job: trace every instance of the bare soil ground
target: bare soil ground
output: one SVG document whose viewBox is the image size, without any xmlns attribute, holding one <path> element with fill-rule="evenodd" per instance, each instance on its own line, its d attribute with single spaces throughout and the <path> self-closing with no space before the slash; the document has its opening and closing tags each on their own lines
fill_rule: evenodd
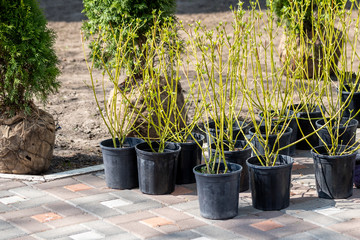
<svg viewBox="0 0 360 240">
<path fill-rule="evenodd" d="M 55 44 L 55 48 L 60 61 L 60 68 L 62 73 L 59 79 L 62 85 L 57 94 L 50 96 L 48 104 L 42 107 L 52 114 L 56 120 L 58 127 L 56 134 L 56 143 L 52 163 L 48 172 L 55 172 L 102 163 L 101 153 L 99 145 L 100 141 L 110 137 L 101 119 L 93 98 L 92 91 L 86 84 L 89 80 L 89 74 L 86 66 L 80 32 L 82 23 L 85 18 L 81 12 L 83 8 L 81 0 L 63 0 L 59 1 L 47 0 L 40 0 L 40 4 L 43 9 L 48 20 L 49 27 L 55 31 L 57 35 L 57 39 Z M 220 21 L 231 21 L 232 16 L 229 10 L 230 5 L 236 6 L 237 0 L 214 1 L 216 0 L 179 0 L 177 3 L 177 12 L 176 16 L 186 24 L 193 23 L 200 20 L 205 24 L 209 26 L 214 26 Z"/>
</svg>

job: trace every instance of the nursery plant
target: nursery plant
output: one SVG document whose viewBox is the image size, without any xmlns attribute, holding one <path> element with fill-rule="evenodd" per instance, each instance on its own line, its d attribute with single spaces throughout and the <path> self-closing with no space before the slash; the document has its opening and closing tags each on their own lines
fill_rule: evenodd
<svg viewBox="0 0 360 240">
<path fill-rule="evenodd" d="M 322 77 L 323 81 L 321 86 L 323 98 L 319 99 L 318 105 L 327 105 L 326 110 L 321 112 L 321 119 L 316 122 L 317 127 L 325 127 L 317 133 L 320 140 L 320 146 L 312 149 L 312 153 L 314 161 L 316 184 L 319 197 L 326 198 L 346 198 L 352 195 L 354 167 L 356 155 L 359 148 L 359 139 L 356 139 L 356 129 L 358 125 L 358 121 L 352 117 L 348 118 L 343 117 L 345 110 L 358 87 L 358 78 L 351 79 L 353 70 L 359 60 L 357 52 L 359 12 L 352 14 L 352 9 L 358 8 L 358 3 L 353 2 L 349 10 L 345 9 L 345 5 L 339 8 L 331 8 L 332 1 L 324 1 L 321 7 L 318 11 L 322 12 L 328 16 L 320 27 L 318 23 L 314 23 L 316 33 L 323 42 L 327 42 L 329 35 L 322 32 L 325 31 L 330 32 L 335 24 L 343 33 L 344 44 L 341 49 L 343 54 L 340 59 L 339 70 L 336 74 L 336 81 L 325 71 Z M 328 69 L 331 64 L 331 57 L 334 52 L 334 46 L 328 44 L 324 44 L 323 52 L 324 60 L 324 68 Z M 342 99 L 343 91 L 348 91 L 347 99 Z M 354 34 L 350 34 L 350 29 L 354 30 Z M 345 90 L 344 85 L 350 82 Z M 332 175 L 335 171 L 337 176 Z"/>
<path fill-rule="evenodd" d="M 0 163 L 0 172 L 15 173 L 38 173 L 44 171 L 49 167 L 52 156 L 55 138 L 55 125 L 53 117 L 49 114 L 37 108 L 34 103 L 35 98 L 45 104 L 49 95 L 56 92 L 60 85 L 56 78 L 60 73 L 57 65 L 58 59 L 54 50 L 55 33 L 47 27 L 47 22 L 36 0 L 24 0 L 22 1 L 0 1 L 0 116 L 0 131 L 7 131 L 7 136 L 3 135 L 0 140 L 0 153 L 2 157 Z"/>
</svg>

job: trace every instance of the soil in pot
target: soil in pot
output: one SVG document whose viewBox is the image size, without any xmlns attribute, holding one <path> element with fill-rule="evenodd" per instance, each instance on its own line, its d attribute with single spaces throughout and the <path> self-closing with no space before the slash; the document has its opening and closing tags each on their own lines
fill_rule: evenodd
<svg viewBox="0 0 360 240">
<path fill-rule="evenodd" d="M 309 106 L 308 108 L 310 112 L 308 113 L 304 111 L 300 110 L 306 108 L 302 106 L 297 104 L 287 107 L 291 111 L 295 111 L 293 110 L 298 109 L 301 111 L 296 114 L 298 128 L 297 135 L 297 140 L 298 140 L 309 134 L 314 132 L 314 128 L 316 128 L 316 126 L 315 122 L 320 119 L 322 118 L 322 114 L 319 108 L 317 107 L 313 110 L 310 111 L 311 108 Z M 317 147 L 319 143 L 319 139 L 316 133 L 315 133 L 311 135 L 305 140 L 305 139 L 297 143 L 296 146 L 297 149 L 305 150 L 309 150 L 313 147 Z"/>
<path fill-rule="evenodd" d="M 200 209 L 200 213 L 202 217 L 209 219 L 229 219 L 235 217 L 238 213 L 239 187 L 239 181 L 242 169 L 240 165 L 232 163 L 227 163 L 229 171 L 223 174 L 210 174 L 202 173 L 201 169 L 205 167 L 205 164 L 199 165 L 193 169 L 196 179 L 197 191 Z M 220 162 L 220 169 L 224 170 L 224 164 Z"/>
<path fill-rule="evenodd" d="M 257 156 L 252 157 L 247 160 L 247 164 L 249 169 L 249 173 L 250 185 L 252 196 L 252 203 L 254 208 L 266 211 L 280 210 L 288 207 L 290 202 L 290 193 L 291 171 L 293 163 L 293 158 L 283 155 L 278 155 L 275 165 L 267 167 L 266 166 L 262 166 Z M 263 159 L 263 156 L 258 156 Z"/>
<path fill-rule="evenodd" d="M 319 198 L 336 199 L 343 199 L 352 196 L 353 192 L 353 181 L 356 153 L 343 155 L 333 156 L 328 155 L 327 148 L 324 146 L 319 146 L 310 151 L 312 155 L 314 162 L 315 174 L 316 186 Z M 346 146 L 339 146 L 338 152 L 341 153 Z"/>
<path fill-rule="evenodd" d="M 354 144 L 356 139 L 356 130 L 358 125 L 358 121 L 356 119 L 352 119 L 342 118 L 339 125 L 339 129 L 335 126 L 339 124 L 334 121 L 330 125 L 334 127 L 330 130 L 330 127 L 328 123 L 329 127 L 325 127 L 322 129 L 320 129 L 318 133 L 319 137 L 319 146 L 328 145 L 332 144 L 331 136 L 328 130 L 332 131 L 333 136 L 338 138 L 338 144 L 350 146 Z M 325 119 L 321 119 L 317 121 L 316 122 L 316 127 L 318 128 L 322 127 L 325 123 Z"/>
<path fill-rule="evenodd" d="M 293 130 L 290 139 L 290 143 L 292 143 L 296 141 L 297 140 L 297 136 L 298 128 L 296 120 L 294 117 L 293 118 L 290 111 L 289 116 L 284 116 L 284 118 L 287 118 L 286 121 L 289 121 L 288 126 Z M 291 156 L 295 155 L 296 151 L 296 145 L 293 145 L 289 147 L 289 155 Z M 284 120 L 276 116 L 275 115 L 272 119 L 273 122 L 283 124 Z M 262 111 L 259 115 L 261 121 L 263 118 L 263 113 Z M 272 110 L 271 112 L 273 113 L 274 111 Z M 262 125 L 264 124 L 263 122 Z"/>
<path fill-rule="evenodd" d="M 116 139 L 117 148 L 114 147 L 113 139 L 108 139 L 101 142 L 100 145 L 102 152 L 104 164 L 105 175 L 105 179 L 106 183 L 109 188 L 118 189 L 129 189 L 138 187 L 138 179 L 137 162 L 135 149 L 135 145 L 144 142 L 141 139 L 129 137 L 125 139 L 123 148 L 119 148 L 119 141 L 120 140 Z"/>
<path fill-rule="evenodd" d="M 158 195 L 163 194 L 168 194 L 174 191 L 176 178 L 178 156 L 180 152 L 181 148 L 179 144 L 171 143 L 167 143 L 164 152 L 153 152 L 151 148 L 147 142 L 144 142 L 135 146 L 137 157 L 138 176 L 139 182 L 139 188 L 142 193 Z M 155 151 L 159 148 L 159 144 L 155 142 L 151 142 L 152 146 Z"/>
<path fill-rule="evenodd" d="M 292 133 L 292 130 L 289 126 L 278 140 L 278 134 L 272 134 L 268 136 L 268 145 L 269 149 L 274 149 L 274 152 L 275 151 L 280 148 L 284 147 L 290 144 L 290 141 Z M 263 144 L 259 138 L 257 136 L 253 137 L 255 135 L 256 135 L 254 126 L 253 127 L 249 129 L 249 134 L 252 139 L 252 142 L 258 153 L 258 155 L 263 155 L 265 154 L 265 150 Z M 279 152 L 279 154 L 288 155 L 289 155 L 289 148 L 285 148 Z M 265 126 L 260 126 L 260 131 L 261 133 L 263 138 L 265 139 L 266 135 L 265 134 Z M 278 146 L 273 146 L 276 145 Z"/>
<path fill-rule="evenodd" d="M 247 191 L 249 188 L 249 181 L 248 168 L 246 162 L 246 161 L 250 156 L 251 158 L 252 150 L 249 146 L 246 146 L 246 142 L 242 140 L 238 140 L 235 144 L 235 148 L 233 151 L 229 151 L 229 146 L 225 141 L 224 148 L 224 153 L 225 159 L 227 162 L 234 163 L 241 165 L 242 169 L 243 169 L 241 174 L 240 181 L 240 185 L 239 192 Z M 214 142 L 211 146 L 211 150 L 213 155 L 215 154 L 216 150 L 216 145 Z"/>
<path fill-rule="evenodd" d="M 193 137 L 194 137 L 196 141 L 192 140 L 192 136 L 189 136 L 189 141 L 185 143 L 180 143 L 181 149 L 178 159 L 177 171 L 176 178 L 176 184 L 186 184 L 195 183 L 195 176 L 193 172 L 194 167 L 201 164 L 202 156 L 202 151 L 201 147 L 205 138 L 205 136 L 201 134 L 197 133 L 193 133 Z"/>
</svg>

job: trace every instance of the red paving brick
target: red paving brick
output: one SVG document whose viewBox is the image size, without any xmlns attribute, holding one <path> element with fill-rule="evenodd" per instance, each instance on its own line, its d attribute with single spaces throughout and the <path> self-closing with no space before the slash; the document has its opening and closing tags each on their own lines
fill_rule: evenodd
<svg viewBox="0 0 360 240">
<path fill-rule="evenodd" d="M 162 217 L 155 217 L 153 218 L 145 219 L 140 221 L 140 222 L 145 224 L 149 226 L 154 228 L 159 227 L 165 225 L 170 225 L 175 223 L 172 221 L 170 221 Z"/>
<path fill-rule="evenodd" d="M 52 212 L 47 212 L 49 213 L 45 213 L 32 216 L 30 217 L 42 223 L 55 220 L 63 218 L 63 217 L 57 214 Z"/>
<path fill-rule="evenodd" d="M 264 221 L 252 224 L 250 226 L 258 229 L 262 231 L 267 231 L 272 230 L 277 228 L 281 228 L 285 226 L 272 220 L 267 220 L 265 221 Z"/>
<path fill-rule="evenodd" d="M 75 192 L 87 190 L 94 188 L 85 184 L 79 183 L 81 184 L 77 184 L 64 186 L 64 188 L 69 190 L 73 192 Z"/>
</svg>

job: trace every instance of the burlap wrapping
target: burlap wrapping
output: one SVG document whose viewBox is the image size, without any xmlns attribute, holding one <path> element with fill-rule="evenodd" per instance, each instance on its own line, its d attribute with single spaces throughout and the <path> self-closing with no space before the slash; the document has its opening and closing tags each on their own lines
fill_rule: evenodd
<svg viewBox="0 0 360 240">
<path fill-rule="evenodd" d="M 27 116 L 23 113 L 18 114 L 13 117 L 9 118 L 5 116 L 0 116 L 0 172 L 3 173 L 28 174 L 37 174 L 47 170 L 49 167 L 53 152 L 55 137 L 55 123 L 53 117 L 48 113 L 35 107 L 33 107 L 31 115 Z"/>
<path fill-rule="evenodd" d="M 323 57 L 323 45 L 320 39 L 316 39 L 313 44 L 313 37 L 311 32 L 309 32 L 306 37 L 307 41 L 300 47 L 300 37 L 298 36 L 295 43 L 288 43 L 288 36 L 284 33 L 279 44 L 280 62 L 287 65 L 290 71 L 288 72 L 285 71 L 284 74 L 290 73 L 290 75 L 295 76 L 296 69 L 298 74 L 303 74 L 303 76 L 310 78 L 316 78 L 321 75 L 324 68 L 324 66 L 321 66 L 321 60 Z M 332 45 L 335 46 L 335 50 L 332 54 L 332 59 L 330 69 L 330 74 L 336 73 L 337 69 L 337 65 L 340 58 L 343 44 L 343 36 L 341 31 L 335 29 L 331 42 Z M 305 68 L 303 73 L 297 68 L 300 66 L 304 66 Z M 305 49 L 300 49 L 302 47 Z"/>
<path fill-rule="evenodd" d="M 139 88 L 135 87 L 126 94 L 126 98 L 130 100 L 132 107 L 137 103 L 137 108 L 140 109 L 143 116 L 135 117 L 136 113 L 130 120 L 128 117 L 125 117 L 125 121 L 135 122 L 134 126 L 136 127 L 138 132 L 135 131 L 127 136 L 134 137 L 147 137 L 156 138 L 158 137 L 155 130 L 152 127 L 148 129 L 148 124 L 146 121 L 150 114 L 147 108 L 143 105 L 144 99 L 144 94 Z M 124 114 L 124 107 L 120 105 L 124 104 L 123 97 L 119 92 L 116 96 L 116 112 L 118 120 L 122 120 L 126 114 Z M 180 110 L 182 109 L 185 103 L 183 91 L 180 83 L 178 83 L 176 91 L 177 91 L 177 96 L 176 103 Z M 164 111 L 167 111 L 168 101 L 168 95 L 165 90 L 160 96 L 163 106 Z M 112 90 L 109 95 L 107 103 L 107 107 L 110 113 L 110 109 L 114 109 L 113 104 L 114 94 L 114 90 Z M 163 89 L 166 84 L 164 79 L 161 79 L 159 88 Z M 186 112 L 185 107 L 181 114 L 183 119 L 187 120 Z M 153 121 L 155 125 L 159 125 L 157 118 L 153 117 Z M 174 112 L 171 116 L 171 121 L 174 122 Z M 184 124 L 180 124 L 180 127 L 184 127 Z M 112 115 L 113 121 L 116 121 Z M 131 113 L 131 106 L 130 111 Z"/>
</svg>

